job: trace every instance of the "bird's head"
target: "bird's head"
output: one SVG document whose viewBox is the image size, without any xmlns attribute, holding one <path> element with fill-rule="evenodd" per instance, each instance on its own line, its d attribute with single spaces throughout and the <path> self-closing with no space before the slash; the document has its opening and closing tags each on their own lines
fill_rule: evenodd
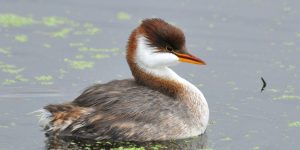
<svg viewBox="0 0 300 150">
<path fill-rule="evenodd" d="M 205 63 L 204 61 L 190 54 L 187 50 L 185 44 L 185 37 L 182 31 L 178 28 L 166 22 L 161 19 L 153 18 L 155 19 L 146 19 L 142 21 L 141 25 L 136 28 L 132 33 L 130 37 L 128 42 L 127 59 L 129 64 L 133 62 L 141 66 L 149 68 L 154 68 L 168 66 L 175 64 L 179 62 L 185 62 L 195 64 L 204 65 Z"/>
</svg>

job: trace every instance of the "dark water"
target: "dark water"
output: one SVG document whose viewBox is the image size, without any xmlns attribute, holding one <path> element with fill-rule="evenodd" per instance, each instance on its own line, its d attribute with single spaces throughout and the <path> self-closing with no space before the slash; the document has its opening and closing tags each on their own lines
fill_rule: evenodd
<svg viewBox="0 0 300 150">
<path fill-rule="evenodd" d="M 105 82 L 115 79 L 130 78 L 131 74 L 125 61 L 124 54 L 127 38 L 132 29 L 137 26 L 141 18 L 160 17 L 182 28 L 186 34 L 187 45 L 191 52 L 206 61 L 208 66 L 202 67 L 186 64 L 181 64 L 173 68 L 180 75 L 199 87 L 206 96 L 210 109 L 210 123 L 206 135 L 186 140 L 157 143 L 142 143 L 134 144 L 122 143 L 111 147 L 135 147 L 179 149 L 211 149 L 216 150 L 237 149 L 253 150 L 276 149 L 300 149 L 300 89 L 300 60 L 300 1 L 292 0 L 267 0 L 185 1 L 113 1 L 53 0 L 49 1 L 43 0 L 1 0 L 0 5 L 0 149 L 38 149 L 53 148 L 56 144 L 60 144 L 64 147 L 82 148 L 82 146 L 96 147 L 103 143 L 76 143 L 75 141 L 49 142 L 37 124 L 38 120 L 35 115 L 30 113 L 50 103 L 58 103 L 72 100 L 87 86 L 96 82 Z M 260 89 L 262 85 L 261 76 L 267 81 L 267 88 L 261 94 Z"/>
</svg>

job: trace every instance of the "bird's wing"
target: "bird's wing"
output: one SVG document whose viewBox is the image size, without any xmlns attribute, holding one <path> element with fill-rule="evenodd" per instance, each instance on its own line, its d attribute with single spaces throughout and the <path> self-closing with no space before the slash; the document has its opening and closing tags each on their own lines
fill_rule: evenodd
<svg viewBox="0 0 300 150">
<path fill-rule="evenodd" d="M 113 81 L 107 84 L 95 85 L 87 89 L 77 98 L 72 103 L 75 105 L 82 107 L 91 107 L 95 110 L 90 114 L 83 117 L 76 122 L 73 123 L 63 132 L 68 135 L 97 139 L 134 139 L 134 137 L 139 138 L 144 134 L 150 133 L 154 136 L 164 136 L 165 132 L 159 133 L 156 125 L 162 126 L 162 123 L 171 128 L 176 126 L 176 120 L 180 120 L 188 109 L 181 103 L 174 100 L 174 98 L 167 96 L 159 92 L 137 84 L 132 80 L 121 80 L 117 81 Z M 148 137 L 148 135 L 143 137 Z"/>
</svg>

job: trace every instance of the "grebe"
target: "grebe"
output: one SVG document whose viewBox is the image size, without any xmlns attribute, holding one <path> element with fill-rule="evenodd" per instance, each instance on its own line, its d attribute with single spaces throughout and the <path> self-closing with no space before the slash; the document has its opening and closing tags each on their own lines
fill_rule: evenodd
<svg viewBox="0 0 300 150">
<path fill-rule="evenodd" d="M 88 88 L 78 97 L 74 101 L 62 104 L 52 104 L 44 107 L 41 111 L 40 123 L 46 132 L 46 135 L 74 137 L 101 140 L 107 139 L 111 140 L 134 141 L 148 141 L 178 139 L 186 138 L 204 133 L 208 124 L 209 116 L 209 112 L 208 105 L 201 91 L 195 86 L 172 71 L 168 66 L 181 62 L 186 62 L 194 64 L 205 64 L 205 62 L 188 53 L 185 46 L 185 38 L 183 33 L 179 28 L 167 23 L 161 19 L 153 18 L 155 19 L 145 19 L 131 34 L 128 41 L 127 50 L 127 61 L 130 67 L 134 79 L 116 80 L 103 84 L 97 84 Z"/>
</svg>

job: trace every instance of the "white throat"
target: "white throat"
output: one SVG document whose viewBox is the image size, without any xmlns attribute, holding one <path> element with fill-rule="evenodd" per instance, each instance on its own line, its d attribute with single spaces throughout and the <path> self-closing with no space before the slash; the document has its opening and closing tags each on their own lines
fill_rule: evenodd
<svg viewBox="0 0 300 150">
<path fill-rule="evenodd" d="M 176 55 L 169 53 L 157 53 L 155 48 L 149 46 L 148 42 L 146 38 L 142 36 L 140 36 L 137 41 L 137 48 L 136 52 L 135 59 L 137 66 L 145 72 L 159 78 L 168 80 L 176 82 L 183 86 L 183 90 L 181 94 L 180 92 L 178 98 L 186 102 L 195 115 L 195 125 L 202 123 L 202 126 L 198 126 L 192 129 L 191 133 L 194 133 L 195 135 L 203 133 L 208 123 L 209 113 L 208 106 L 205 98 L 200 90 L 195 86 L 186 80 L 182 78 L 173 71 L 168 66 L 179 63 L 178 58 Z"/>
</svg>

